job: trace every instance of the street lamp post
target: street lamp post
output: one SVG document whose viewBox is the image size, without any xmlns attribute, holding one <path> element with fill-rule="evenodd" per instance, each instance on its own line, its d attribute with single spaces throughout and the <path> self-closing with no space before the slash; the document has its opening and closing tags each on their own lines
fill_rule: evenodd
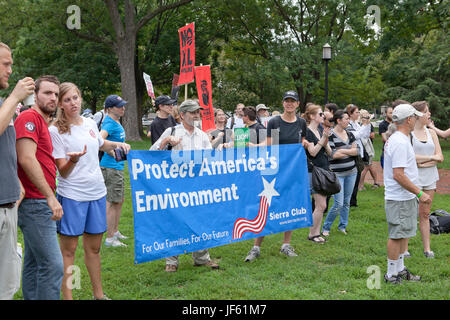
<svg viewBox="0 0 450 320">
<path fill-rule="evenodd" d="M 324 104 L 327 104 L 328 102 L 328 61 L 331 60 L 331 47 L 327 42 L 323 47 L 323 56 L 322 58 L 325 62 L 325 95 Z"/>
</svg>

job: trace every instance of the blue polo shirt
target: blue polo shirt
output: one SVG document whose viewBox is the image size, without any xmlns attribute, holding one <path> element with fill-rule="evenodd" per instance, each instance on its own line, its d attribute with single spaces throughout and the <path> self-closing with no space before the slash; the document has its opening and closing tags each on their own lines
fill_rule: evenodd
<svg viewBox="0 0 450 320">
<path fill-rule="evenodd" d="M 117 142 L 125 142 L 125 131 L 121 124 L 115 121 L 110 117 L 106 116 L 101 126 L 101 130 L 105 130 L 108 134 L 106 140 Z M 112 168 L 118 170 L 124 170 L 124 161 L 117 162 L 115 159 L 106 153 L 105 153 L 101 159 L 100 166 L 103 167 Z"/>
</svg>

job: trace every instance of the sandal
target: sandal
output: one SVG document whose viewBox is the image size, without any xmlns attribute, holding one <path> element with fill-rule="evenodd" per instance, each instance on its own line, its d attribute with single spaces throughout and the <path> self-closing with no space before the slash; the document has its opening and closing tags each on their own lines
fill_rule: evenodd
<svg viewBox="0 0 450 320">
<path fill-rule="evenodd" d="M 327 240 L 323 238 L 319 235 L 315 235 L 317 236 L 308 237 L 308 240 L 313 241 L 311 242 L 322 244 L 326 242 Z"/>
</svg>

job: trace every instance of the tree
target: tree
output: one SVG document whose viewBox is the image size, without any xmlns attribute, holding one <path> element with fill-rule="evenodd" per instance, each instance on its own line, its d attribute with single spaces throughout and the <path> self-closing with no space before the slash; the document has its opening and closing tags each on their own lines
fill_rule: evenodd
<svg viewBox="0 0 450 320">
<path fill-rule="evenodd" d="M 285 83 L 271 82 L 283 87 L 294 87 L 298 92 L 303 110 L 306 103 L 313 100 L 313 94 L 320 89 L 320 81 L 322 70 L 322 46 L 328 41 L 335 49 L 344 36 L 345 31 L 351 29 L 354 34 L 359 36 L 359 41 L 368 41 L 372 39 L 374 33 L 367 28 L 365 20 L 366 5 L 358 1 L 313 1 L 303 0 L 299 1 L 277 0 L 247 0 L 243 1 L 231 0 L 223 3 L 219 10 L 225 13 L 219 18 L 218 25 L 224 28 L 230 34 L 229 43 L 233 67 L 246 57 L 252 56 L 248 60 L 257 61 L 260 65 L 269 64 L 273 66 L 263 68 L 280 74 L 284 73 L 289 75 L 290 81 L 286 81 L 285 76 L 278 76 L 276 80 L 284 79 Z M 254 71 L 247 76 L 257 77 L 252 82 L 260 81 L 260 87 L 264 87 L 265 77 L 258 78 L 260 74 Z M 242 80 L 235 85 L 242 87 Z M 246 69 L 242 66 L 238 71 Z"/>
<path fill-rule="evenodd" d="M 74 29 L 72 30 L 78 37 L 92 41 L 106 44 L 110 46 L 116 54 L 120 73 L 122 94 L 124 99 L 128 101 L 127 110 L 123 119 L 123 124 L 128 140 L 141 140 L 140 135 L 141 122 L 139 115 L 136 72 L 138 70 L 136 62 L 137 44 L 137 39 L 139 31 L 150 21 L 162 13 L 179 7 L 193 1 L 194 0 L 164 1 L 157 1 L 139 2 L 136 6 L 133 1 L 129 0 L 117 1 L 119 0 L 104 0 L 104 4 L 108 12 L 111 24 L 113 28 L 113 32 L 109 29 L 99 30 L 93 33 L 87 33 Z"/>
</svg>

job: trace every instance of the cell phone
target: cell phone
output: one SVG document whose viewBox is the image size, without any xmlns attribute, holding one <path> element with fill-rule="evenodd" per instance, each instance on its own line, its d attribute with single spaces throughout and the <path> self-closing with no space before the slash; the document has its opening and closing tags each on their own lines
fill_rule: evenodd
<svg viewBox="0 0 450 320">
<path fill-rule="evenodd" d="M 127 157 L 123 149 L 119 148 L 116 148 L 115 150 L 114 148 L 115 160 L 118 162 L 122 161 L 127 160 Z"/>
</svg>

